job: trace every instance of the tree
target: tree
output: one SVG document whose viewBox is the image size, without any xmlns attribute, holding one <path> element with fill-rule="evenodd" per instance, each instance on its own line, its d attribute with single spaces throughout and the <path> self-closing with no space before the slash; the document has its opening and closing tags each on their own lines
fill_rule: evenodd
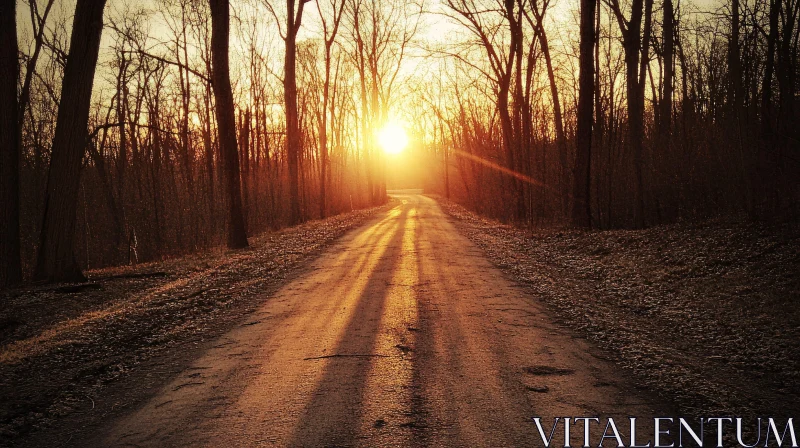
<svg viewBox="0 0 800 448">
<path fill-rule="evenodd" d="M 365 162 L 368 196 L 368 200 L 371 205 L 375 205 L 376 199 L 373 176 L 373 167 L 371 151 L 372 141 L 368 127 L 368 117 L 369 111 L 367 97 L 367 53 L 365 50 L 365 42 L 366 40 L 362 34 L 362 22 L 361 17 L 363 4 L 363 0 L 354 0 L 350 2 L 351 24 L 350 28 L 352 40 L 354 42 L 352 55 L 356 69 L 359 75 L 360 110 L 359 119 L 361 134 L 361 142 L 362 156 Z M 371 111 L 373 115 L 376 113 Z"/>
<path fill-rule="evenodd" d="M 660 122 L 660 129 L 662 136 L 669 138 L 671 132 L 672 110 L 672 103 L 674 75 L 674 19 L 673 4 L 672 0 L 664 0 L 663 5 L 663 29 L 662 31 L 664 70 L 662 98 L 660 105 L 660 110 L 659 114 Z"/>
<path fill-rule="evenodd" d="M 309 0 L 286 0 L 286 29 L 282 36 L 285 42 L 284 75 L 283 83 L 284 87 L 284 98 L 286 118 L 286 142 L 288 163 L 289 181 L 290 224 L 299 224 L 303 219 L 301 214 L 299 188 L 299 160 L 301 145 L 301 133 L 298 116 L 296 63 L 297 53 L 297 34 L 300 28 L 302 21 L 304 6 Z"/>
<path fill-rule="evenodd" d="M 0 288 L 17 283 L 21 280 L 21 273 L 19 219 L 19 170 L 20 148 L 20 130 L 18 117 L 17 82 L 19 74 L 18 49 L 16 22 L 16 0 L 1 0 L 0 5 L 0 79 L 5 80 L 0 88 L 0 207 L 2 211 L 0 219 Z"/>
<path fill-rule="evenodd" d="M 37 1 L 30 1 L 31 15 L 31 25 L 34 31 L 34 49 L 32 54 L 28 60 L 19 98 L 19 113 L 18 118 L 22 121 L 29 101 L 31 85 L 35 71 L 37 62 L 40 56 L 44 41 L 45 24 L 49 15 L 55 0 L 48 0 L 43 13 L 39 14 L 38 10 Z M 15 49 L 16 47 L 16 38 L 15 40 Z"/>
<path fill-rule="evenodd" d="M 732 109 L 734 120 L 740 119 L 740 113 L 743 102 L 740 39 L 740 5 L 739 0 L 731 0 L 731 15 L 730 28 L 731 28 L 728 45 L 728 106 Z M 733 124 L 738 127 L 738 122 Z"/>
<path fill-rule="evenodd" d="M 797 86 L 795 80 L 797 72 L 798 50 L 800 46 L 800 1 L 784 0 L 779 12 L 781 25 L 776 67 L 776 76 L 778 83 L 778 90 L 779 98 L 778 105 L 777 146 L 779 157 L 783 157 L 784 151 L 793 141 L 795 145 L 798 140 L 796 121 L 795 108 Z"/>
<path fill-rule="evenodd" d="M 62 85 L 61 100 L 59 105 L 44 203 L 44 212 L 35 277 L 40 280 L 51 281 L 85 281 L 74 256 L 74 240 L 76 211 L 82 162 L 88 138 L 87 128 L 91 96 L 103 25 L 103 12 L 106 0 L 77 0 L 69 49 Z"/>
<path fill-rule="evenodd" d="M 212 23 L 211 49 L 212 53 L 212 79 L 215 101 L 215 108 L 218 127 L 218 136 L 225 174 L 225 183 L 226 191 L 229 201 L 229 226 L 227 242 L 229 248 L 233 249 L 247 247 L 248 245 L 242 209 L 241 188 L 239 159 L 237 145 L 234 107 L 229 70 L 229 0 L 210 0 Z"/>
<path fill-rule="evenodd" d="M 502 5 L 498 5 L 498 11 L 508 25 L 509 37 L 505 48 L 503 48 L 503 42 L 492 27 L 486 25 L 483 18 L 484 6 L 471 0 L 446 0 L 445 5 L 455 12 L 453 17 L 470 30 L 480 42 L 485 52 L 490 65 L 492 75 L 485 73 L 486 77 L 492 79 L 496 84 L 496 106 L 499 117 L 503 149 L 505 154 L 507 168 L 514 173 L 516 169 L 514 149 L 514 133 L 512 117 L 509 111 L 509 96 L 513 79 L 514 57 L 518 46 L 522 45 L 520 25 L 514 10 L 515 4 L 513 0 L 503 0 Z M 512 181 L 516 198 L 519 204 L 521 192 L 519 181 L 515 176 Z M 517 218 L 520 210 L 517 210 Z"/>
<path fill-rule="evenodd" d="M 561 174 L 560 184 L 562 193 L 564 197 L 564 212 L 567 213 L 566 207 L 569 201 L 566 201 L 568 189 L 568 152 L 566 138 L 564 131 L 561 104 L 547 36 L 544 25 L 544 17 L 547 11 L 550 1 L 548 0 L 543 1 L 540 10 L 536 0 L 531 2 L 531 8 L 536 21 L 531 19 L 529 14 L 525 13 L 525 16 L 529 23 L 534 29 L 545 60 L 552 101 L 557 144 L 559 152 L 559 158 Z"/>
<path fill-rule="evenodd" d="M 773 130 L 772 96 L 773 92 L 772 88 L 775 66 L 775 57 L 776 43 L 778 39 L 778 25 L 781 4 L 781 0 L 770 0 L 769 5 L 769 31 L 767 39 L 767 45 L 766 64 L 762 84 L 761 115 L 761 137 L 766 140 L 770 140 Z"/>
<path fill-rule="evenodd" d="M 320 16 L 323 31 L 324 47 L 325 54 L 324 59 L 325 74 L 323 83 L 322 102 L 322 112 L 320 116 L 319 130 L 320 148 L 320 217 L 325 217 L 327 213 L 327 207 L 330 177 L 330 169 L 327 126 L 328 120 L 328 107 L 331 103 L 331 118 L 335 117 L 333 107 L 330 100 L 331 72 L 331 64 L 332 58 L 331 51 L 337 35 L 338 30 L 344 10 L 345 0 L 332 0 L 330 4 L 332 9 L 332 23 L 329 30 L 329 23 L 322 10 L 321 2 L 317 1 L 317 8 Z"/>
<path fill-rule="evenodd" d="M 572 220 L 575 226 L 587 228 L 591 226 L 591 213 L 590 190 L 592 133 L 594 82 L 594 47 L 596 42 L 595 29 L 595 16 L 596 0 L 581 0 L 580 13 L 579 83 L 579 94 L 577 116 L 575 173 L 574 178 L 574 194 Z"/>
<path fill-rule="evenodd" d="M 642 50 L 641 31 L 645 4 L 643 0 L 632 0 L 631 5 L 630 19 L 626 21 L 619 0 L 611 0 L 610 5 L 615 16 L 622 34 L 626 71 L 626 95 L 628 114 L 628 122 L 627 145 L 632 166 L 633 185 L 629 187 L 632 193 L 633 219 L 633 227 L 640 228 L 644 226 L 644 208 L 642 162 L 644 127 L 643 119 L 644 109 L 644 83 L 640 81 L 640 54 Z M 651 10 L 652 0 L 646 0 L 648 4 L 648 10 Z M 649 23 L 649 14 L 645 21 Z"/>
</svg>

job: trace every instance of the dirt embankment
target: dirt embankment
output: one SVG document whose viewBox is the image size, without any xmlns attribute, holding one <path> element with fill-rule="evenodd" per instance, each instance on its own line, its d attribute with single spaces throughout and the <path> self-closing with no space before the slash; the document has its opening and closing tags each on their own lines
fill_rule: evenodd
<svg viewBox="0 0 800 448">
<path fill-rule="evenodd" d="M 107 384 L 126 375 L 144 361 L 168 350 L 178 350 L 215 337 L 246 315 L 278 284 L 305 260 L 317 254 L 345 232 L 363 223 L 383 206 L 344 214 L 252 238 L 250 248 L 233 252 L 221 250 L 205 254 L 129 267 L 112 268 L 88 272 L 89 283 L 21 287 L 0 292 L 0 398 L 0 446 L 75 410 L 91 407 Z"/>
<path fill-rule="evenodd" d="M 632 371 L 638 382 L 677 404 L 685 415 L 724 415 L 796 417 L 800 408 L 800 230 L 798 226 L 737 223 L 678 224 L 637 231 L 585 231 L 546 230 L 528 231 L 486 220 L 455 204 L 442 200 L 442 206 L 465 234 L 485 251 L 492 261 L 547 302 L 566 325 L 578 329 L 610 350 L 610 355 L 624 367 Z"/>
</svg>

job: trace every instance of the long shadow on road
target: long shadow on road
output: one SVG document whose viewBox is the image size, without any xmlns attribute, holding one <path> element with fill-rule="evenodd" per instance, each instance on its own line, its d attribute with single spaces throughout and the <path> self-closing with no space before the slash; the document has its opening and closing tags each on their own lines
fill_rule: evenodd
<svg viewBox="0 0 800 448">
<path fill-rule="evenodd" d="M 369 276 L 364 289 L 357 300 L 349 322 L 341 334 L 337 345 L 328 358 L 312 361 L 327 363 L 323 374 L 303 411 L 291 439 L 290 446 L 348 446 L 353 444 L 360 425 L 367 381 L 372 367 L 372 358 L 378 354 L 374 353 L 387 298 L 388 286 L 402 257 L 401 253 L 409 207 L 403 207 L 402 213 L 396 217 L 394 228 L 390 230 L 385 243 L 375 247 L 373 255 L 379 259 L 371 271 L 359 274 Z"/>
</svg>

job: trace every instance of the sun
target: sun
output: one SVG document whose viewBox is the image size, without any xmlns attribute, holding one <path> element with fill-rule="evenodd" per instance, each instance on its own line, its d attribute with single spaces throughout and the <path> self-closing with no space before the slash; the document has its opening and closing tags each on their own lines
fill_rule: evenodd
<svg viewBox="0 0 800 448">
<path fill-rule="evenodd" d="M 408 138 L 404 128 L 395 123 L 388 123 L 378 132 L 378 141 L 384 152 L 390 155 L 395 155 L 401 153 L 408 144 Z"/>
</svg>

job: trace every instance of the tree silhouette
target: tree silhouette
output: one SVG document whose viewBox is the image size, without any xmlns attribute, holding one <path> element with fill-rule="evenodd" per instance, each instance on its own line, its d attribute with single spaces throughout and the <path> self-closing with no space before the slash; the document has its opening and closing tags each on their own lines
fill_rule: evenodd
<svg viewBox="0 0 800 448">
<path fill-rule="evenodd" d="M 233 97 L 230 82 L 228 54 L 230 13 L 228 0 L 210 0 L 212 23 L 212 36 L 211 40 L 212 54 L 212 74 L 216 116 L 217 120 L 220 146 L 225 174 L 225 185 L 228 198 L 229 216 L 229 226 L 227 242 L 229 248 L 242 248 L 248 246 L 247 238 L 242 210 L 239 157 L 237 146 Z"/>
<path fill-rule="evenodd" d="M 0 287 L 15 284 L 21 280 L 19 215 L 19 180 L 20 132 L 18 114 L 17 83 L 19 72 L 16 15 L 16 0 L 1 0 L 0 5 L 0 78 L 5 81 L 0 88 L 0 207 L 3 211 L 0 220 Z"/>
<path fill-rule="evenodd" d="M 106 0 L 77 0 L 70 42 L 70 49 L 64 70 L 61 98 L 59 105 L 44 203 L 44 213 L 39 246 L 39 252 L 35 277 L 41 280 L 56 281 L 80 281 L 85 279 L 75 259 L 74 252 L 74 240 L 77 203 L 82 161 L 88 138 L 87 126 L 93 81 L 97 62 L 103 25 L 103 12 Z"/>
</svg>

